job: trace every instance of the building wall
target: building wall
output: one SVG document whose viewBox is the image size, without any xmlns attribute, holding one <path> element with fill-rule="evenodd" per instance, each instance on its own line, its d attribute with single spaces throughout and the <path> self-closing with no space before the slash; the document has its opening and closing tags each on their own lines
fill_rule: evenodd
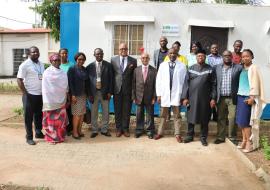
<svg viewBox="0 0 270 190">
<path fill-rule="evenodd" d="M 49 62 L 48 61 L 48 33 L 43 33 L 39 34 L 0 34 L 0 58 L 0 76 L 12 76 L 13 74 L 13 49 L 17 49 L 28 48 L 32 46 L 36 46 L 39 48 L 40 52 L 40 60 L 45 63 Z"/>
<path fill-rule="evenodd" d="M 130 16 L 152 16 L 156 19 L 154 23 L 144 23 L 145 27 L 145 40 L 144 45 L 146 50 L 152 54 L 154 49 L 159 47 L 158 41 L 160 36 L 162 35 L 161 30 L 162 25 L 167 24 L 178 24 L 180 28 L 179 36 L 175 37 L 168 37 L 169 42 L 169 46 L 176 40 L 180 41 L 182 45 L 181 50 L 181 54 L 188 54 L 191 36 L 191 28 L 188 24 L 190 19 L 214 21 L 232 21 L 236 27 L 229 29 L 228 43 L 227 47 L 232 50 L 233 42 L 238 39 L 244 40 L 244 48 L 249 48 L 253 50 L 255 55 L 254 62 L 261 64 L 269 63 L 270 47 L 270 34 L 267 32 L 269 28 L 266 23 L 270 21 L 270 7 L 260 7 L 236 5 L 204 4 L 192 4 L 170 3 L 140 2 L 124 2 L 120 3 L 112 2 L 89 2 L 87 3 L 80 3 L 80 11 L 79 50 L 86 53 L 88 63 L 95 58 L 92 56 L 94 48 L 99 47 L 104 48 L 105 58 L 109 60 L 112 55 L 112 29 L 114 24 L 118 24 L 121 22 L 116 23 L 104 22 L 105 17 L 110 16 L 123 16 L 123 18 Z M 121 23 L 127 24 L 130 22 L 122 22 Z"/>
</svg>

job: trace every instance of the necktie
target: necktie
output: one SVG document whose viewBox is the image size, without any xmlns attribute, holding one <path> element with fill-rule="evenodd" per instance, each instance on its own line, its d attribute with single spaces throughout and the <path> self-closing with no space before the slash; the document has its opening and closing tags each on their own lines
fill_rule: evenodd
<svg viewBox="0 0 270 190">
<path fill-rule="evenodd" d="M 144 67 L 143 78 L 145 83 L 147 77 L 148 69 L 148 67 Z"/>
<path fill-rule="evenodd" d="M 122 74 L 124 71 L 124 64 L 125 58 L 123 56 L 120 67 Z"/>
<path fill-rule="evenodd" d="M 170 91 L 172 89 L 173 77 L 174 70 L 175 66 L 175 62 L 170 62 L 169 66 L 170 78 Z"/>
<path fill-rule="evenodd" d="M 98 62 L 98 67 L 97 72 L 98 78 L 100 78 L 101 72 L 101 64 L 102 63 Z"/>
</svg>

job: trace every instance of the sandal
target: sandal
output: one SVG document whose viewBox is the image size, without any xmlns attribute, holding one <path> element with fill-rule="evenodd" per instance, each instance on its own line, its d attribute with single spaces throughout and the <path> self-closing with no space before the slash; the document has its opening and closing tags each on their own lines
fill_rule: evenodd
<svg viewBox="0 0 270 190">
<path fill-rule="evenodd" d="M 241 142 L 237 147 L 239 149 L 244 149 L 246 145 L 247 142 L 245 141 Z"/>
<path fill-rule="evenodd" d="M 244 148 L 243 151 L 244 153 L 248 153 L 253 151 L 253 147 L 251 142 L 247 142 L 245 150 Z"/>
</svg>

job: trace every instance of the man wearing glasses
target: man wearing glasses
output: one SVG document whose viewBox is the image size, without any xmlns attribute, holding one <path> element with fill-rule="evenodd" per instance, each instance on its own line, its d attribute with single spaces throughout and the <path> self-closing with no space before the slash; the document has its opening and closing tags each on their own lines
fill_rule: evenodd
<svg viewBox="0 0 270 190">
<path fill-rule="evenodd" d="M 137 67 L 137 60 L 129 56 L 128 55 L 128 49 L 127 44 L 121 43 L 119 46 L 119 55 L 111 58 L 111 63 L 113 67 L 114 78 L 113 83 L 114 81 L 114 107 L 115 117 L 116 129 L 117 129 L 116 133 L 116 137 L 121 137 L 122 133 L 126 137 L 130 137 L 129 129 L 130 115 L 132 103 L 132 82 L 134 69 Z"/>
</svg>

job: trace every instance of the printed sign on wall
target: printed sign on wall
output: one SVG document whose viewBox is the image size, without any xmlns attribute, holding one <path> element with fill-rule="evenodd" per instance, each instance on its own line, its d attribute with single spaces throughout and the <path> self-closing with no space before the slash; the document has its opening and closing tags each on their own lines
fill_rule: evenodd
<svg viewBox="0 0 270 190">
<path fill-rule="evenodd" d="M 180 29 L 179 25 L 175 24 L 164 24 L 166 25 L 162 25 L 162 35 L 165 36 L 179 36 L 180 34 Z"/>
</svg>

